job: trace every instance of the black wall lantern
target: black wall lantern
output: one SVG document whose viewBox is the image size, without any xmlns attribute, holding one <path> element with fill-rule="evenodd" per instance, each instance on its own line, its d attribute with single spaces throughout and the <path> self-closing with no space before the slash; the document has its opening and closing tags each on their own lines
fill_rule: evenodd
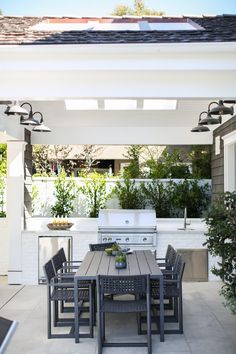
<svg viewBox="0 0 236 354">
<path fill-rule="evenodd" d="M 233 115 L 234 113 L 234 109 L 233 105 L 236 104 L 236 100 L 219 100 L 219 102 L 215 102 L 215 101 L 211 102 L 208 106 L 208 111 L 204 111 L 199 115 L 199 119 L 198 126 L 195 127 L 191 129 L 191 132 L 205 132 L 209 131 L 209 128 L 205 126 L 210 125 L 221 124 L 222 122 L 222 115 Z M 225 106 L 225 104 L 230 104 L 233 106 L 229 107 Z M 202 118 L 202 114 L 206 114 L 206 117 Z M 219 116 L 217 117 L 212 117 L 214 116 Z M 214 107 L 211 106 L 214 105 Z"/>
<path fill-rule="evenodd" d="M 51 130 L 43 124 L 43 116 L 41 112 L 33 112 L 32 106 L 29 102 L 25 102 L 20 105 L 16 103 L 12 104 L 14 105 L 9 105 L 13 102 L 9 101 L 0 101 L 1 102 L 3 102 L 8 105 L 4 113 L 9 116 L 20 116 L 20 124 L 23 125 L 30 125 L 36 127 L 37 127 L 37 129 L 33 129 L 33 131 L 38 132 L 51 132 Z M 34 115 L 40 115 L 40 119 L 39 120 L 35 119 Z M 25 109 L 24 106 L 28 106 L 29 110 Z"/>
</svg>

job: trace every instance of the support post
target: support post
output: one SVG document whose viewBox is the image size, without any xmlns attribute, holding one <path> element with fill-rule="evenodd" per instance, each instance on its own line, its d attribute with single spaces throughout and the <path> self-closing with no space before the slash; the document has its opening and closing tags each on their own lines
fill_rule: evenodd
<svg viewBox="0 0 236 354">
<path fill-rule="evenodd" d="M 7 144 L 7 207 L 8 229 L 9 251 L 8 280 L 8 284 L 22 284 L 22 275 L 21 232 L 24 226 L 24 151 L 26 143 L 23 141 L 8 141 Z"/>
</svg>

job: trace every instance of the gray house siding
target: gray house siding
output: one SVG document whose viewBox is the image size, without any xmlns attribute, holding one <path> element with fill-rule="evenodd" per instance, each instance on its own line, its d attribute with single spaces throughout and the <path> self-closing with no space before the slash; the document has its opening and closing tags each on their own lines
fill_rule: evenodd
<svg viewBox="0 0 236 354">
<path fill-rule="evenodd" d="M 212 160 L 212 190 L 213 198 L 219 193 L 225 192 L 224 191 L 224 143 L 222 139 L 222 137 L 236 130 L 236 116 L 235 116 L 230 119 L 218 127 L 213 133 L 213 139 Z M 215 153 L 216 149 L 215 143 L 215 139 L 218 135 L 220 138 L 220 153 L 216 155 Z"/>
</svg>

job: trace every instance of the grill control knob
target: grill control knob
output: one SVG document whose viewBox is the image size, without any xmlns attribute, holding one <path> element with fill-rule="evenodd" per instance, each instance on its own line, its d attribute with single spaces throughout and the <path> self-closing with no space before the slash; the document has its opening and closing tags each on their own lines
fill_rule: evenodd
<svg viewBox="0 0 236 354">
<path fill-rule="evenodd" d="M 125 241 L 128 242 L 129 240 L 128 236 L 126 239 L 125 237 Z"/>
<path fill-rule="evenodd" d="M 110 237 L 109 236 L 108 241 L 112 241 L 112 237 Z"/>
<path fill-rule="evenodd" d="M 103 242 L 106 242 L 107 240 L 108 239 L 104 237 L 103 240 Z"/>
<path fill-rule="evenodd" d="M 146 242 L 147 240 L 147 238 L 145 236 L 143 239 L 143 242 Z"/>
</svg>

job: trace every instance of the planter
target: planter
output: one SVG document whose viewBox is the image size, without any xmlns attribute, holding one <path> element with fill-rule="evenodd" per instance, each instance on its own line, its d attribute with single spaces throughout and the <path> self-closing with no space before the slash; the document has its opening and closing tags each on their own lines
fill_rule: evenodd
<svg viewBox="0 0 236 354">
<path fill-rule="evenodd" d="M 51 223 L 47 224 L 48 229 L 51 230 L 68 230 L 75 224 L 71 223 L 61 224 L 60 224 Z"/>
<path fill-rule="evenodd" d="M 120 262 L 116 261 L 115 263 L 115 267 L 118 269 L 123 269 L 127 267 L 127 263 L 125 262 Z"/>
</svg>

